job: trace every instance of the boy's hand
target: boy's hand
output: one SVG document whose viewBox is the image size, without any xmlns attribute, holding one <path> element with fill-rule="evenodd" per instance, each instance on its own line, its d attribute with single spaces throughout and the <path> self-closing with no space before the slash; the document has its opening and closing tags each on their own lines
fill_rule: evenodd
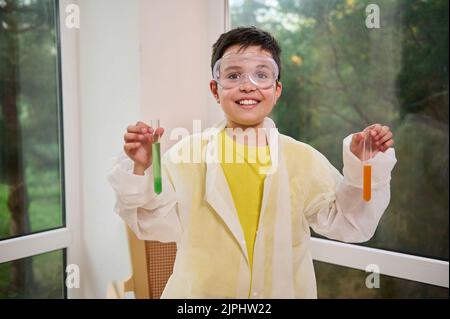
<svg viewBox="0 0 450 319">
<path fill-rule="evenodd" d="M 350 149 L 360 160 L 367 160 L 374 157 L 378 152 L 385 152 L 386 150 L 394 145 L 393 134 L 388 126 L 383 126 L 379 124 L 373 124 L 365 129 L 361 132 L 353 134 Z M 364 149 L 364 139 L 366 139 L 365 147 L 366 147 L 365 158 L 363 158 Z M 371 136 L 371 148 L 372 152 L 369 154 L 370 150 L 369 139 L 369 133 Z"/>
<path fill-rule="evenodd" d="M 156 135 L 163 136 L 164 130 L 162 127 L 158 128 L 156 132 L 154 132 L 153 128 L 142 122 L 138 122 L 136 125 L 132 125 L 128 126 L 127 131 L 124 136 L 124 150 L 128 157 L 135 162 L 134 171 L 135 174 L 143 175 L 144 171 L 152 164 L 152 152 L 153 134 L 158 134 Z"/>
</svg>

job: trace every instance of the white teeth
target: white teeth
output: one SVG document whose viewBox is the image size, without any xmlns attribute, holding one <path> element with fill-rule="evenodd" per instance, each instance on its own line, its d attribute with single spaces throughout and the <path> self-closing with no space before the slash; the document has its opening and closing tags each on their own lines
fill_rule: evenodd
<svg viewBox="0 0 450 319">
<path fill-rule="evenodd" d="M 238 102 L 241 105 L 250 105 L 257 104 L 258 102 L 254 100 L 242 100 Z"/>
</svg>

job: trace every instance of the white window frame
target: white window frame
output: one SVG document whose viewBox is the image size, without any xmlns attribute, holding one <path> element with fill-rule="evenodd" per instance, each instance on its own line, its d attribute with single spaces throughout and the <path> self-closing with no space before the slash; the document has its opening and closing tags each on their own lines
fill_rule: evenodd
<svg viewBox="0 0 450 319">
<path fill-rule="evenodd" d="M 407 254 L 352 244 L 317 238 L 311 238 L 311 251 L 314 260 L 365 271 L 367 266 L 373 264 L 379 267 L 380 274 L 389 276 L 418 282 L 442 287 L 449 288 L 449 263 L 445 261 Z"/>
<path fill-rule="evenodd" d="M 393 251 L 378 249 L 317 238 L 311 238 L 311 250 L 313 259 L 322 262 L 365 271 L 367 266 L 371 264 L 379 266 L 380 274 L 441 287 L 449 288 L 449 262 L 436 259 L 426 258 L 419 256 L 394 252 Z M 231 21 L 229 0 L 223 0 L 224 16 L 225 23 L 223 33 L 231 29 Z"/>
<path fill-rule="evenodd" d="M 79 33 L 78 29 L 68 29 L 65 25 L 66 15 L 67 17 L 66 9 L 69 4 L 73 4 L 78 5 L 78 0 L 59 0 L 59 10 L 61 54 L 62 94 L 64 138 L 65 178 L 65 192 L 66 228 L 71 236 L 71 240 L 67 246 L 66 259 L 67 265 L 75 264 L 79 267 L 81 275 L 83 273 L 82 252 L 82 212 L 81 171 L 81 149 L 79 92 L 78 82 L 79 78 L 78 70 L 79 60 L 79 43 L 78 39 Z M 67 289 L 67 298 L 72 299 L 77 299 L 82 298 L 82 292 L 80 288 Z"/>
<path fill-rule="evenodd" d="M 64 168 L 64 194 L 66 227 L 41 232 L 0 241 L 0 263 L 4 263 L 66 248 L 66 264 L 77 264 L 81 268 L 81 215 L 80 168 L 80 150 L 78 92 L 77 58 L 78 54 L 77 30 L 70 30 L 65 27 L 65 9 L 68 4 L 78 1 L 59 0 L 59 23 L 61 56 L 61 70 L 62 88 L 63 130 Z M 77 298 L 81 296 L 78 288 L 67 289 L 67 298 Z"/>
</svg>

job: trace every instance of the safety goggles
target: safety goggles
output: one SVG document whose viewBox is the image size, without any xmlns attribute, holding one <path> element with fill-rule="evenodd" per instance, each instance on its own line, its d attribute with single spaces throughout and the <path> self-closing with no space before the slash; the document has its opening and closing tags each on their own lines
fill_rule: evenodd
<svg viewBox="0 0 450 319">
<path fill-rule="evenodd" d="M 247 54 L 231 54 L 223 57 L 216 62 L 213 69 L 213 79 L 224 89 L 231 89 L 241 85 L 247 80 L 259 89 L 267 89 L 275 85 L 279 74 L 279 69 L 274 59 L 266 56 L 257 55 L 253 53 Z"/>
</svg>

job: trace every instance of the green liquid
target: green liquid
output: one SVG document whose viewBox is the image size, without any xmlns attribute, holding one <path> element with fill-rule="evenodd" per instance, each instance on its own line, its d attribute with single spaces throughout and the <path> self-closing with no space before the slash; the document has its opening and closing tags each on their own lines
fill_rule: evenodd
<svg viewBox="0 0 450 319">
<path fill-rule="evenodd" d="M 160 142 L 152 144 L 152 152 L 153 164 L 152 162 L 154 181 L 154 190 L 156 194 L 160 194 L 162 190 L 161 166 Z"/>
</svg>

